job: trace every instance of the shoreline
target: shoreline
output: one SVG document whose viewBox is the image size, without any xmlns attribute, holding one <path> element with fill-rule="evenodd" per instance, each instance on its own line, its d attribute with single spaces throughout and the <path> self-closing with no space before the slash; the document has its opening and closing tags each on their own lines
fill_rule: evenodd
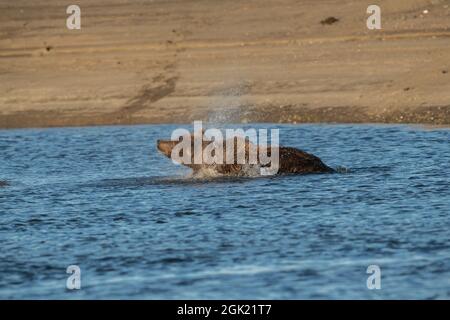
<svg viewBox="0 0 450 320">
<path fill-rule="evenodd" d="M 283 122 L 256 122 L 234 123 L 221 123 L 218 125 L 223 126 L 227 124 L 234 126 L 241 124 L 243 125 L 252 124 L 282 125 L 313 125 L 336 126 L 350 126 L 354 125 L 361 126 L 402 126 L 414 128 L 420 128 L 424 130 L 450 130 L 450 124 L 436 124 L 418 123 L 400 122 L 396 123 L 384 122 L 297 122 L 293 123 Z M 61 129 L 86 129 L 100 127 L 116 127 L 139 126 L 162 125 L 192 126 L 193 123 L 185 122 L 177 122 L 179 123 L 171 122 L 153 123 L 145 122 L 135 122 L 137 123 L 119 124 L 102 124 L 84 125 L 38 126 L 15 127 L 7 128 L 0 128 L 0 131 L 29 130 Z"/>
<path fill-rule="evenodd" d="M 64 127 L 82 127 L 99 126 L 161 124 L 188 124 L 198 120 L 207 123 L 235 124 L 256 123 L 305 124 L 380 124 L 393 125 L 400 124 L 413 125 L 450 127 L 450 106 L 440 107 L 418 108 L 414 110 L 399 110 L 384 114 L 372 114 L 360 107 L 334 107 L 312 108 L 302 108 L 295 110 L 290 106 L 285 106 L 276 112 L 267 111 L 267 108 L 249 108 L 245 109 L 235 108 L 238 117 L 231 115 L 226 121 L 218 122 L 208 117 L 208 113 L 193 112 L 188 116 L 178 117 L 174 116 L 164 117 L 159 116 L 154 118 L 117 116 L 117 114 L 80 117 L 72 117 L 68 115 L 43 112 L 35 112 L 0 116 L 0 129 L 41 128 Z"/>
</svg>

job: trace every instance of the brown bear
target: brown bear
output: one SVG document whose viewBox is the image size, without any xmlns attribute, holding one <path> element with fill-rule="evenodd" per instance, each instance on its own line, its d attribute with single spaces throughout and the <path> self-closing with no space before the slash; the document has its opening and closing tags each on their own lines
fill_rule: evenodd
<svg viewBox="0 0 450 320">
<path fill-rule="evenodd" d="M 249 169 L 262 168 L 271 168 L 276 160 L 277 166 L 266 174 L 295 174 L 318 173 L 330 173 L 335 171 L 323 163 L 320 158 L 295 148 L 278 146 L 265 146 L 267 147 L 256 146 L 247 139 L 236 137 L 229 139 L 223 141 L 223 148 L 219 149 L 211 148 L 212 142 L 204 139 L 202 135 L 197 146 L 195 146 L 195 135 L 185 136 L 176 141 L 170 140 L 157 140 L 157 149 L 167 157 L 171 158 L 175 163 L 179 163 L 193 169 L 194 173 L 204 169 L 212 170 L 218 174 L 235 176 L 248 175 Z M 180 148 L 181 142 L 189 143 L 184 148 Z M 223 152 L 222 157 L 216 151 Z M 256 155 L 252 157 L 252 152 Z"/>
</svg>

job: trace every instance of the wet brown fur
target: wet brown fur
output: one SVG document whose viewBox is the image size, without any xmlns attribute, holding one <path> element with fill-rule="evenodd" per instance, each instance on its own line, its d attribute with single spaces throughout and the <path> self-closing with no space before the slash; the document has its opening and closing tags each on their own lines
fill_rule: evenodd
<svg viewBox="0 0 450 320">
<path fill-rule="evenodd" d="M 334 170 L 323 163 L 320 158 L 313 155 L 292 147 L 279 147 L 279 167 L 278 174 L 294 174 L 317 173 L 327 173 L 334 172 Z M 209 167 L 222 174 L 231 175 L 237 175 L 242 174 L 243 169 L 243 165 L 238 163 L 228 164 L 193 164 L 194 137 L 192 134 L 191 139 L 191 164 L 183 164 L 194 170 L 194 172 L 204 168 Z M 163 140 L 157 140 L 157 149 L 170 159 L 172 150 L 179 141 Z M 247 140 L 245 140 L 245 161 L 248 165 L 249 159 L 249 151 L 251 146 L 254 146 Z M 237 146 L 238 138 L 234 138 L 234 159 L 237 160 Z M 203 141 L 203 149 L 212 142 L 209 141 Z M 267 152 L 265 150 L 258 146 L 258 164 L 260 151 Z M 224 163 L 226 158 L 226 144 L 224 144 Z M 268 147 L 267 155 L 271 156 L 270 147 Z"/>
</svg>

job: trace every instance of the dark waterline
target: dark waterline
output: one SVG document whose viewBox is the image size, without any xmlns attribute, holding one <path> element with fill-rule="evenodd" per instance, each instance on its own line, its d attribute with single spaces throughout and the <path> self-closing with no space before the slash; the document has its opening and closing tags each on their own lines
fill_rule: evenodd
<svg viewBox="0 0 450 320">
<path fill-rule="evenodd" d="M 0 188 L 0 298 L 51 298 L 62 299 L 105 298 L 191 299 L 204 298 L 273 298 L 277 299 L 320 298 L 343 299 L 450 298 L 450 236 L 449 232 L 450 174 L 449 130 L 424 130 L 420 127 L 379 125 L 246 125 L 242 128 L 255 127 L 280 128 L 280 144 L 301 148 L 315 154 L 330 166 L 348 168 L 336 174 L 276 177 L 202 180 L 186 178 L 188 170 L 174 165 L 155 150 L 156 139 L 168 138 L 177 125 L 0 130 L 0 180 L 8 183 Z M 66 267 L 73 264 L 81 266 L 82 290 L 66 291 Z M 373 264 L 379 265 L 382 273 L 382 290 L 368 290 L 366 268 Z"/>
</svg>

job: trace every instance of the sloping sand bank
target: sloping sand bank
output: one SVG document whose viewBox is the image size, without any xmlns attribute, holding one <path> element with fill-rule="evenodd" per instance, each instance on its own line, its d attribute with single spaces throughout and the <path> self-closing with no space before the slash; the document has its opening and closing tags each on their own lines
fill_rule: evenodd
<svg viewBox="0 0 450 320">
<path fill-rule="evenodd" d="M 366 24 L 368 3 L 359 0 L 303 1 L 286 0 L 252 1 L 226 0 L 174 0 L 136 1 L 118 0 L 76 1 L 81 8 L 81 30 L 67 30 L 66 25 L 68 1 L 52 0 L 43 2 L 23 0 L 0 0 L 0 128 L 64 126 L 147 123 L 186 123 L 195 120 L 230 122 L 355 122 L 450 124 L 450 1 L 429 0 L 377 1 L 382 11 L 382 30 L 368 30 Z M 320 22 L 333 16 L 339 21 L 329 24 Z"/>
</svg>

